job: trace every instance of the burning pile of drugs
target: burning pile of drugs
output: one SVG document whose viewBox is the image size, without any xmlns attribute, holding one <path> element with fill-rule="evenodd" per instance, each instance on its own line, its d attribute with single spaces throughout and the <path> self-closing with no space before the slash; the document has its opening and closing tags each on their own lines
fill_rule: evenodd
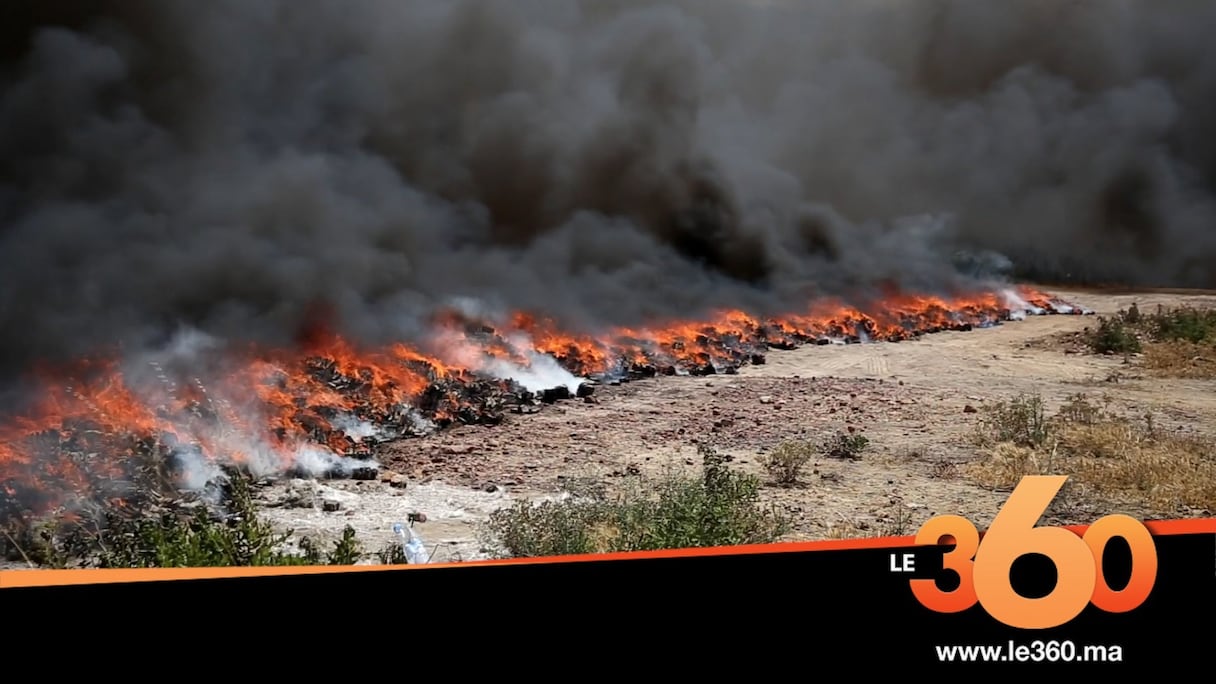
<svg viewBox="0 0 1216 684">
<path fill-rule="evenodd" d="M 118 362 L 86 363 L 82 373 L 47 376 L 44 393 L 29 415 L 0 425 L 0 523 L 104 498 L 138 499 L 142 492 L 197 490 L 220 474 L 219 466 L 243 468 L 258 476 L 351 477 L 369 479 L 376 477 L 375 444 L 422 434 L 454 424 L 495 425 L 509 412 L 531 413 L 547 403 L 591 395 L 596 383 L 616 383 L 662 375 L 732 374 L 745 364 L 762 364 L 769 349 L 790 349 L 801 345 L 905 340 L 929 333 L 995 325 L 1023 314 L 1089 313 L 1025 288 L 1021 292 L 985 294 L 948 301 L 930 297 L 892 296 L 868 313 L 834 303 L 821 304 L 807 314 L 766 321 L 729 311 L 704 324 L 672 323 L 646 330 L 617 330 L 597 336 L 570 335 L 535 317 L 517 313 L 503 321 L 485 322 L 450 313 L 437 323 L 432 355 L 401 344 L 378 350 L 359 349 L 336 335 L 314 335 L 303 349 L 221 353 L 222 366 L 199 360 L 198 367 L 226 369 L 203 382 L 190 364 L 174 371 L 154 360 L 148 377 Z"/>
</svg>

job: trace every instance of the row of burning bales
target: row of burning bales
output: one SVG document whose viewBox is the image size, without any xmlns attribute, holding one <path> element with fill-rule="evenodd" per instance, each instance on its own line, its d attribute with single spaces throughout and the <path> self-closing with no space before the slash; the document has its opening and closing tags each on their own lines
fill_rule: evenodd
<svg viewBox="0 0 1216 684">
<path fill-rule="evenodd" d="M 372 457 L 377 442 L 422 434 L 453 424 L 497 425 L 507 413 L 531 413 L 552 402 L 592 396 L 596 386 L 664 375 L 734 374 L 743 365 L 764 363 L 769 349 L 792 349 L 803 345 L 907 340 L 928 333 L 992 326 L 1022 313 L 1083 313 L 1043 294 L 1022 290 L 1023 311 L 1012 310 L 1005 296 L 989 295 L 949 301 L 927 298 L 892 300 L 871 316 L 841 306 L 815 315 L 763 322 L 739 313 L 726 313 L 713 324 L 678 324 L 647 332 L 620 330 L 602 338 L 571 337 L 523 314 L 495 327 L 453 314 L 446 318 L 436 346 L 452 352 L 432 357 L 400 344 L 375 352 L 360 351 L 334 335 L 313 339 L 306 348 L 227 359 L 227 370 L 209 383 L 192 376 L 195 369 L 151 362 L 139 376 L 115 363 L 95 364 L 74 383 L 47 380 L 42 400 L 29 415 L 0 426 L 0 523 L 119 498 L 134 504 L 147 493 L 176 491 L 217 463 L 277 474 L 374 479 L 378 471 Z M 528 390 L 502 368 L 527 370 L 536 365 L 537 355 L 544 355 L 578 380 Z"/>
</svg>

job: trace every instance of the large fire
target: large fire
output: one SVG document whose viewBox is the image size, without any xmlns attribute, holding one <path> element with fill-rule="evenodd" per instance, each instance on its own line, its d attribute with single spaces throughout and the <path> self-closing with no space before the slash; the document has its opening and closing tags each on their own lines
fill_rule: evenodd
<svg viewBox="0 0 1216 684">
<path fill-rule="evenodd" d="M 512 412 L 586 391 L 584 383 L 615 382 L 660 375 L 733 373 L 744 364 L 762 363 L 768 349 L 790 349 L 799 345 L 903 340 L 927 333 L 990 326 L 1031 313 L 1087 313 L 1027 287 L 949 299 L 892 294 L 866 312 L 837 302 L 821 302 L 802 314 L 762 321 L 741 311 L 725 311 L 705 322 L 673 321 L 646 330 L 616 329 L 594 335 L 566 334 L 544 319 L 520 313 L 501 321 L 474 320 L 454 312 L 436 319 L 434 339 L 416 348 L 400 344 L 369 350 L 321 330 L 293 349 L 228 349 L 125 363 L 112 360 L 82 362 L 79 367 L 42 373 L 33 410 L 0 423 L 0 520 L 41 514 L 57 508 L 71 511 L 102 498 L 124 498 L 149 485 L 165 489 L 200 487 L 220 464 L 245 467 L 256 473 L 362 476 L 375 472 L 372 450 L 377 441 L 424 433 L 455 422 L 493 424 Z"/>
</svg>

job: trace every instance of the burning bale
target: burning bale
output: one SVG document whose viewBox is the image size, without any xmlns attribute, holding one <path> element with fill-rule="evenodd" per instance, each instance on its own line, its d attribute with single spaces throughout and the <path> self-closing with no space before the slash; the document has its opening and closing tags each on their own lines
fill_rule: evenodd
<svg viewBox="0 0 1216 684">
<path fill-rule="evenodd" d="M 651 378 L 656 376 L 658 372 L 657 367 L 651 364 L 645 363 L 633 363 L 629 370 L 629 378 L 634 379 Z"/>
<path fill-rule="evenodd" d="M 542 391 L 541 397 L 542 402 L 549 404 L 555 403 L 556 401 L 569 399 L 571 395 L 569 388 L 565 386 L 559 386 Z"/>
<path fill-rule="evenodd" d="M 350 475 L 351 479 L 369 481 L 377 479 L 378 475 L 378 469 L 370 467 L 357 467 L 352 470 Z"/>
<path fill-rule="evenodd" d="M 1025 314 L 1089 312 L 1024 289 L 1016 292 L 983 294 L 956 300 L 894 295 L 872 308 L 873 314 L 832 302 L 819 305 L 806 314 L 764 321 L 739 312 L 725 312 L 709 323 L 670 323 L 648 331 L 620 330 L 593 336 L 570 335 L 547 322 L 520 314 L 505 321 L 471 321 L 452 313 L 437 319 L 443 353 L 434 357 L 400 344 L 377 350 L 357 349 L 338 336 L 314 335 L 304 349 L 245 352 L 224 357 L 224 366 L 235 370 L 209 384 L 153 366 L 158 383 L 138 383 L 116 362 L 88 362 L 88 373 L 65 372 L 48 378 L 29 415 L 0 425 L 0 525 L 57 510 L 84 510 L 90 501 L 120 498 L 138 506 L 141 497 L 195 489 L 214 475 L 219 466 L 301 476 L 376 479 L 380 474 L 373 460 L 377 443 L 422 435 L 454 424 L 494 426 L 509 412 L 525 414 L 574 397 L 589 400 L 597 384 L 613 385 L 660 376 L 735 374 L 743 365 L 765 363 L 766 352 L 805 345 L 909 340 L 931 332 L 989 327 Z M 538 363 L 555 364 L 567 378 L 542 389 L 526 388 L 517 378 L 552 377 L 553 370 L 531 373 Z"/>
</svg>

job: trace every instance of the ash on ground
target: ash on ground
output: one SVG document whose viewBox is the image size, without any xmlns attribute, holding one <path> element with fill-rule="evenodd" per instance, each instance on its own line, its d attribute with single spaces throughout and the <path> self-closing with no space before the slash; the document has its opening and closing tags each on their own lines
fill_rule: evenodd
<svg viewBox="0 0 1216 684">
<path fill-rule="evenodd" d="M 392 532 L 395 523 L 407 524 L 412 513 L 423 513 L 426 522 L 414 522 L 412 529 L 425 542 L 432 564 L 486 559 L 490 557 L 481 549 L 477 530 L 493 511 L 509 506 L 519 499 L 540 500 L 555 496 L 537 493 L 511 492 L 502 488 L 489 492 L 451 485 L 438 480 L 415 484 L 398 479 L 394 481 L 322 481 L 303 479 L 271 481 L 259 487 L 255 497 L 260 516 L 281 531 L 292 530 L 295 538 L 311 537 L 328 547 L 341 537 L 343 529 L 348 525 L 356 531 L 366 557 L 363 563 L 378 563 L 375 553 L 401 539 Z"/>
</svg>

